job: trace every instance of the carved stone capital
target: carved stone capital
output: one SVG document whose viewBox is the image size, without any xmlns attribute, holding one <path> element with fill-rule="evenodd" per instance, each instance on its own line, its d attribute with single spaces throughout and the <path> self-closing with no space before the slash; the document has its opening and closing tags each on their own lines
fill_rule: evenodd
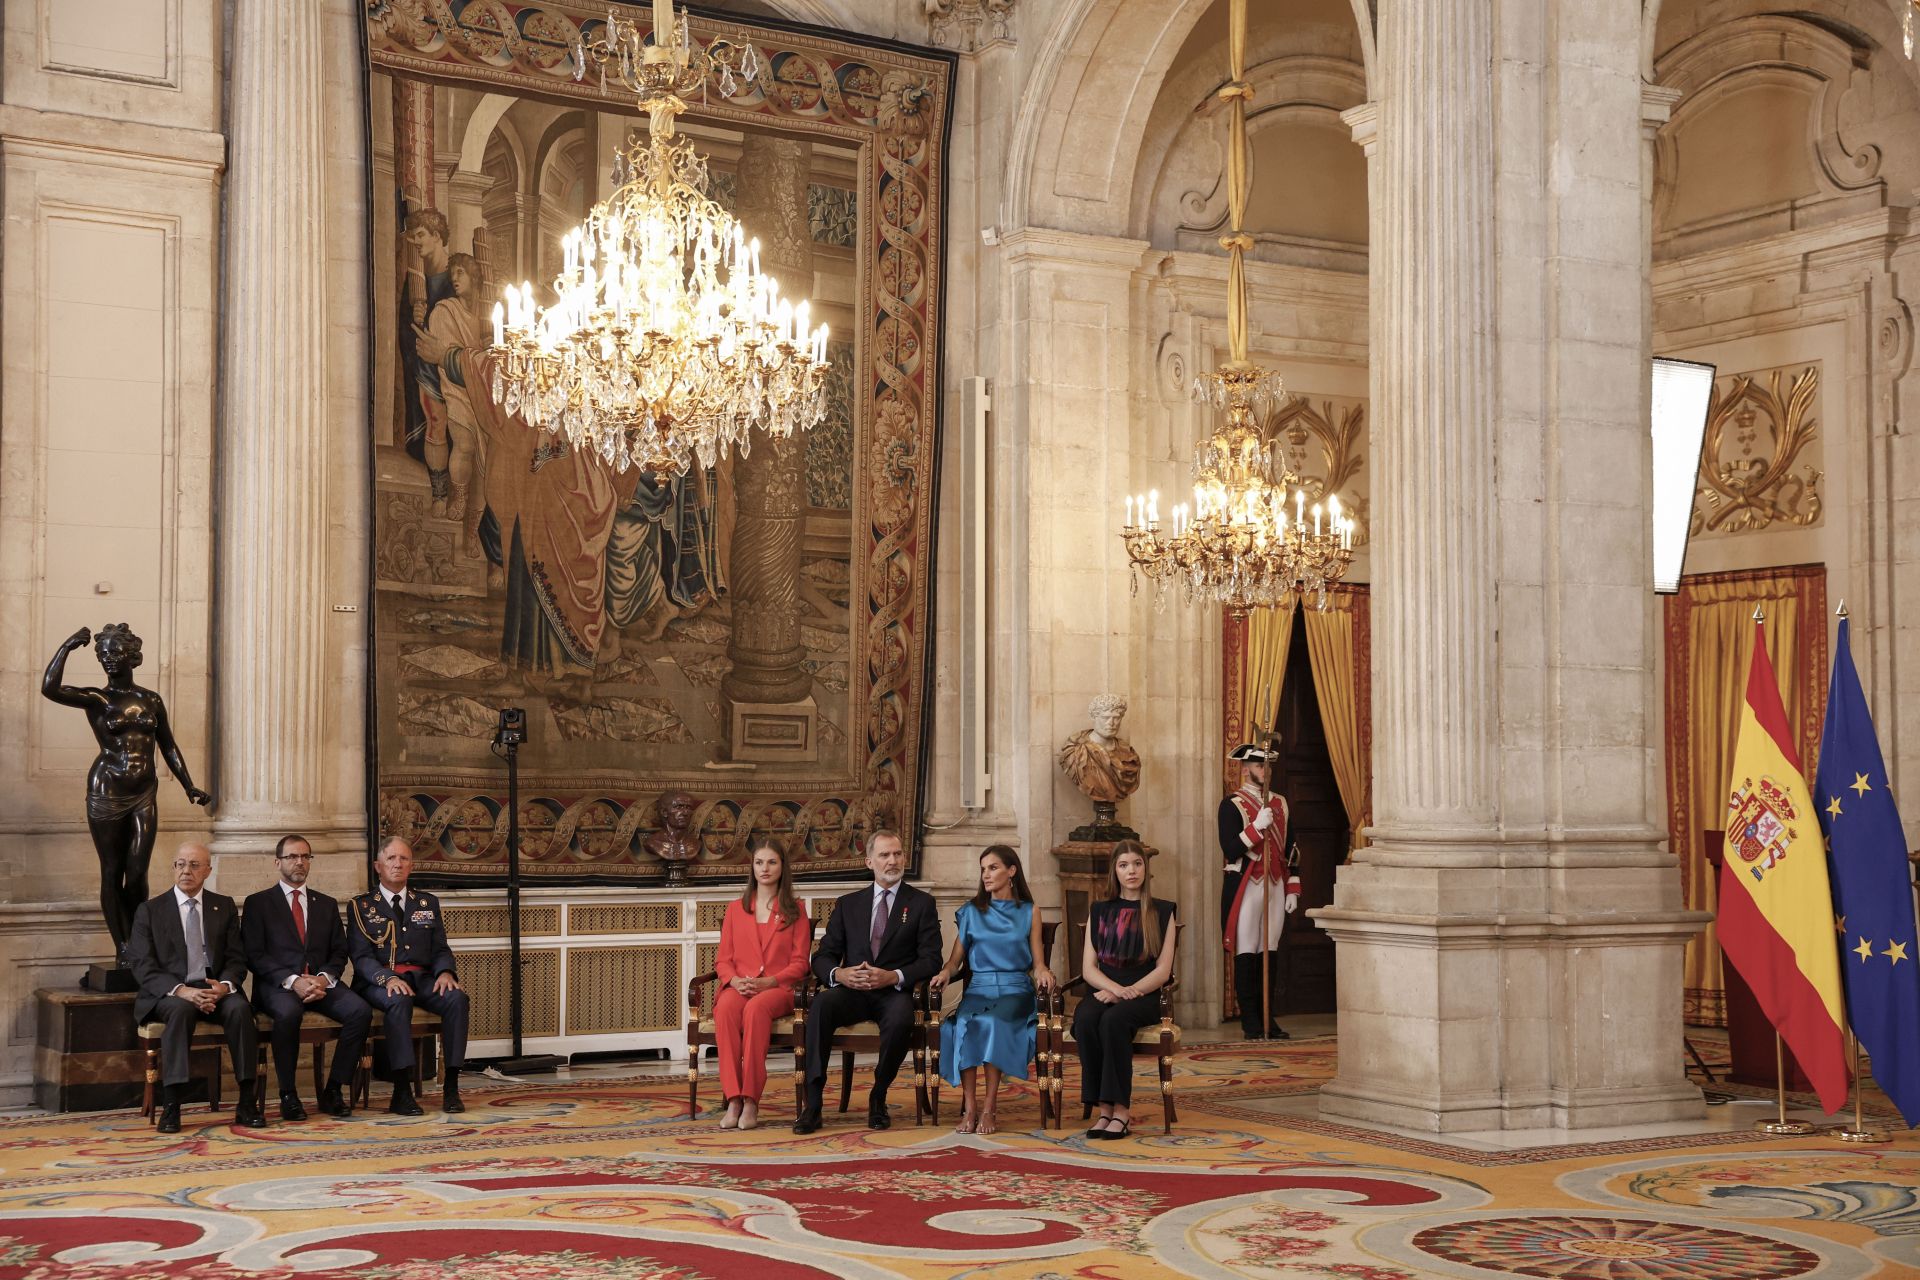
<svg viewBox="0 0 1920 1280">
<path fill-rule="evenodd" d="M 932 44 L 965 52 L 973 52 L 997 42 L 1013 43 L 1008 23 L 1016 0 L 923 0 L 929 23 L 929 39 Z"/>
</svg>

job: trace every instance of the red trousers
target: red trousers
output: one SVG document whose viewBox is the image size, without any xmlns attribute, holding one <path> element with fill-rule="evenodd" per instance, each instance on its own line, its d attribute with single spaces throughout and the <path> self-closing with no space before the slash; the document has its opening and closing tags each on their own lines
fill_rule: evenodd
<svg viewBox="0 0 1920 1280">
<path fill-rule="evenodd" d="M 720 1075 L 724 1096 L 730 1100 L 739 1096 L 758 1102 L 767 1081 L 766 1058 L 773 1022 L 792 1013 L 794 1006 L 794 992 L 785 986 L 776 986 L 748 998 L 728 986 L 717 997 L 714 1012 Z"/>
</svg>

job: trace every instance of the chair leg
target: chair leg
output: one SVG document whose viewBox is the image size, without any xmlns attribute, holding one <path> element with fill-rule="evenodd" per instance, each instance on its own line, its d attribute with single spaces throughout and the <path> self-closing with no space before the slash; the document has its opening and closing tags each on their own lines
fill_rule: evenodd
<svg viewBox="0 0 1920 1280">
<path fill-rule="evenodd" d="M 350 1093 L 350 1102 L 353 1106 L 363 1108 L 370 1105 L 373 1068 L 375 1037 L 371 1032 L 364 1043 L 360 1061 L 356 1068 Z"/>
<path fill-rule="evenodd" d="M 216 1049 L 214 1066 L 209 1081 L 209 1111 L 218 1111 L 222 1109 L 222 1090 L 224 1073 L 221 1068 L 219 1053 Z"/>
<path fill-rule="evenodd" d="M 316 1100 L 323 1089 L 324 1083 L 324 1067 L 325 1045 L 321 1042 L 315 1042 L 312 1048 L 312 1072 L 314 1091 Z"/>
<path fill-rule="evenodd" d="M 148 1042 L 145 1052 L 145 1062 L 142 1106 L 140 1114 L 150 1122 L 154 1124 L 155 1104 L 155 1087 L 159 1077 L 158 1061 L 159 1055 L 153 1042 Z"/>
<path fill-rule="evenodd" d="M 924 1039 L 913 1047 L 916 1074 L 915 1091 L 915 1126 L 921 1126 L 933 1112 L 929 1098 L 930 1079 L 927 1070 L 928 1057 Z"/>
<path fill-rule="evenodd" d="M 1163 1031 L 1159 1048 L 1158 1066 L 1163 1105 L 1164 1129 L 1169 1134 L 1177 1117 L 1173 1095 L 1172 1054 L 1173 1048 L 1171 1036 Z"/>
<path fill-rule="evenodd" d="M 698 1100 L 700 1049 L 691 1036 L 688 1045 L 688 1065 L 687 1069 L 688 1081 L 689 1119 L 699 1116 Z"/>
<path fill-rule="evenodd" d="M 838 1110 L 843 1113 L 848 1110 L 854 1071 L 854 1054 L 851 1050 L 842 1052 L 841 1094 Z"/>
</svg>

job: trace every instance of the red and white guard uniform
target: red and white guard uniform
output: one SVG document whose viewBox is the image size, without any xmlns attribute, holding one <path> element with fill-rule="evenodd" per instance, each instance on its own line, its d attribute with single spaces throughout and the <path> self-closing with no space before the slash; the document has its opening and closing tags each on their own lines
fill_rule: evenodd
<svg viewBox="0 0 1920 1280">
<path fill-rule="evenodd" d="M 1266 950 L 1278 950 L 1286 918 L 1286 898 L 1300 894 L 1299 877 L 1287 866 L 1286 847 L 1289 813 L 1285 798 L 1275 793 L 1264 799 L 1256 787 L 1245 786 L 1227 798 L 1242 819 L 1238 838 L 1244 851 L 1240 858 L 1225 863 L 1226 872 L 1239 878 L 1224 922 L 1225 948 L 1231 954 L 1258 954 L 1262 949 L 1261 910 L 1267 914 Z M 1262 807 L 1273 809 L 1273 820 L 1263 832 L 1254 825 Z M 1269 892 L 1272 877 L 1285 876 L 1277 891 Z"/>
</svg>

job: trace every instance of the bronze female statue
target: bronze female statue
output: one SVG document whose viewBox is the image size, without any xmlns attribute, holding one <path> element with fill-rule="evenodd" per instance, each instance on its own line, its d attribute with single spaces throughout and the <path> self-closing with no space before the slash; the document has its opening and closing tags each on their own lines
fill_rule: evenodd
<svg viewBox="0 0 1920 1280">
<path fill-rule="evenodd" d="M 207 806 L 212 796 L 195 787 L 171 731 L 161 695 L 133 683 L 133 671 L 142 662 L 142 643 L 125 623 L 103 626 L 96 639 L 84 627 L 65 640 L 51 661 L 43 679 L 42 694 L 51 701 L 84 709 L 101 750 L 88 775 L 87 811 L 89 827 L 101 866 L 101 907 L 118 956 L 126 943 L 134 911 L 148 896 L 148 867 L 157 830 L 157 777 L 154 762 L 156 744 L 192 804 Z M 108 680 L 104 689 L 64 685 L 64 665 L 71 653 L 85 645 L 95 639 L 97 659 Z"/>
</svg>

